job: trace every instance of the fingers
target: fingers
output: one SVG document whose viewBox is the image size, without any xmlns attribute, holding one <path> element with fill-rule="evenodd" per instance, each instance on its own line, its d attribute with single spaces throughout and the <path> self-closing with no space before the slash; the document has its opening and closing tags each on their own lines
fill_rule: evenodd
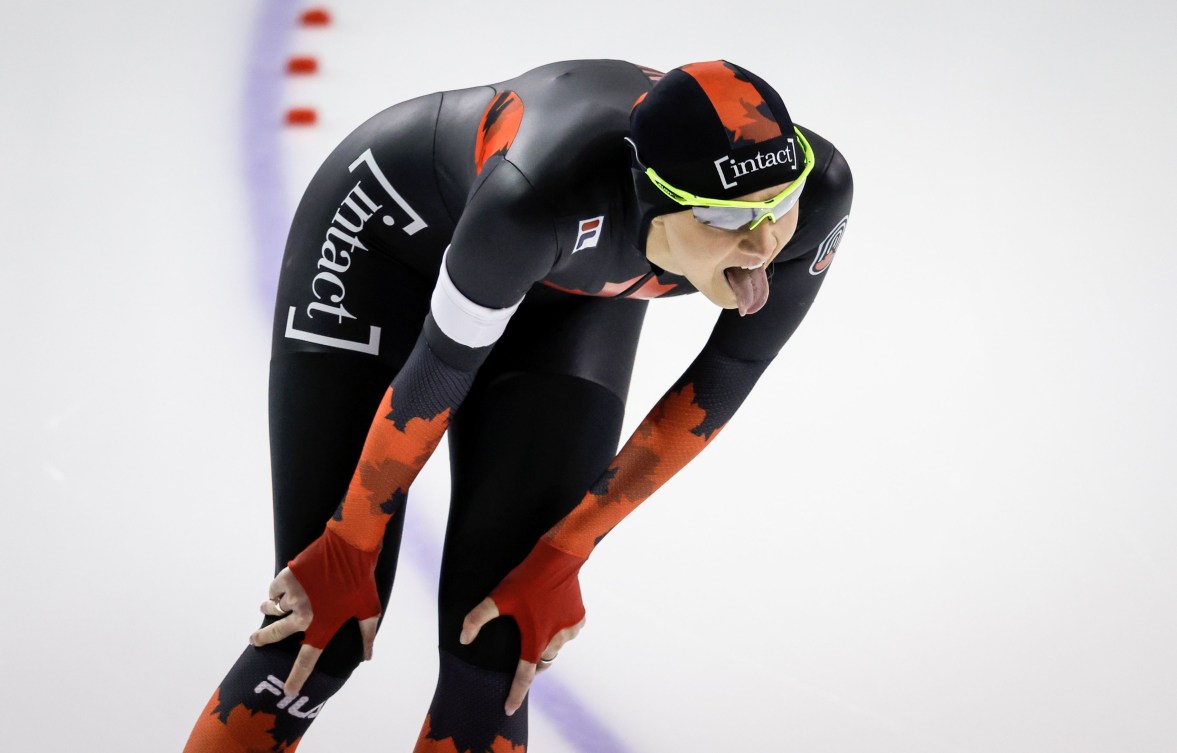
<svg viewBox="0 0 1177 753">
<path fill-rule="evenodd" d="M 280 603 L 281 596 L 261 602 L 260 611 L 267 616 L 278 617 L 283 617 L 290 613 L 290 610 L 283 608 Z"/>
<path fill-rule="evenodd" d="M 311 673 L 323 650 L 309 645 L 304 644 L 301 648 L 289 675 L 284 684 L 284 692 L 286 696 L 292 696 L 299 693 L 303 685 Z"/>
<path fill-rule="evenodd" d="M 379 621 L 379 615 L 359 621 L 359 627 L 363 643 L 363 656 L 365 661 L 371 661 L 373 653 L 373 647 Z"/>
<path fill-rule="evenodd" d="M 542 654 L 542 658 L 546 660 L 554 659 L 563 646 L 575 638 L 579 633 L 585 624 L 585 620 L 583 619 L 575 625 L 557 632 Z"/>
<path fill-rule="evenodd" d="M 270 600 L 277 600 L 287 594 L 298 600 L 303 600 L 306 594 L 303 588 L 288 566 L 282 569 L 270 583 L 268 593 Z M 289 600 L 283 600 L 283 605 L 290 606 Z"/>
<path fill-rule="evenodd" d="M 580 622 L 575 625 L 560 631 L 556 634 L 541 654 L 541 659 L 536 670 L 537 674 L 549 669 L 562 648 L 579 634 L 585 623 L 585 619 L 583 617 Z"/>
<path fill-rule="evenodd" d="M 276 600 L 285 593 L 284 575 L 290 574 L 289 568 L 285 568 L 270 582 L 268 595 L 271 600 Z"/>
<path fill-rule="evenodd" d="M 282 576 L 290 571 L 285 569 L 269 583 L 268 591 L 268 599 L 260 604 L 260 611 L 267 616 L 281 617 L 288 613 L 289 610 L 284 610 L 280 605 L 280 598 L 284 596 L 286 591 Z"/>
<path fill-rule="evenodd" d="M 249 639 L 251 644 L 258 647 L 280 641 L 297 632 L 306 630 L 310 624 L 313 616 L 309 601 L 305 597 L 305 593 L 287 567 L 273 581 L 270 586 L 271 600 L 262 603 L 260 609 L 265 615 L 283 618 L 252 633 Z"/>
<path fill-rule="evenodd" d="M 297 610 L 297 605 L 306 602 L 306 593 L 289 568 L 285 568 L 270 582 L 268 590 L 268 600 L 260 605 L 260 611 L 268 616 L 281 617 Z"/>
<path fill-rule="evenodd" d="M 511 716 L 521 707 L 537 671 L 537 665 L 520 659 L 504 708 L 506 715 Z"/>
<path fill-rule="evenodd" d="M 305 630 L 310 622 L 309 614 L 305 615 L 297 613 L 293 613 L 269 625 L 254 631 L 248 639 L 252 646 L 259 647 L 283 640 L 293 634 Z"/>
<path fill-rule="evenodd" d="M 468 613 L 464 620 L 459 642 L 463 645 L 468 645 L 475 639 L 484 625 L 499 616 L 499 610 L 493 599 L 487 597 Z"/>
<path fill-rule="evenodd" d="M 280 641 L 297 632 L 304 631 L 310 624 L 313 614 L 301 588 L 288 569 L 284 569 L 274 580 L 270 586 L 271 599 L 261 604 L 260 609 L 264 614 L 281 619 L 255 631 L 250 636 L 249 640 L 251 644 L 258 647 Z"/>
</svg>

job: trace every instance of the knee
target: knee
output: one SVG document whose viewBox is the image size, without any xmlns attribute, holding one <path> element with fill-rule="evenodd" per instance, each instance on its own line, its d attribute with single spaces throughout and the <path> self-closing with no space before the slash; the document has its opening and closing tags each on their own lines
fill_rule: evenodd
<svg viewBox="0 0 1177 753">
<path fill-rule="evenodd" d="M 490 671 L 462 660 L 443 649 L 440 653 L 438 684 L 421 737 L 417 750 L 436 749 L 431 743 L 450 741 L 453 745 L 448 750 L 500 750 L 499 739 L 505 740 L 510 750 L 523 749 L 527 743 L 527 702 L 512 716 L 505 716 L 504 703 L 512 684 L 513 672 Z"/>
<path fill-rule="evenodd" d="M 316 674 L 321 673 L 345 681 L 363 660 L 363 646 L 357 620 L 351 619 L 343 626 L 330 641 L 315 665 Z M 287 657 L 292 662 L 302 648 L 302 633 L 297 633 L 278 642 L 261 647 L 258 650 L 274 656 Z M 271 624 L 279 618 L 266 617 L 262 626 Z"/>
<path fill-rule="evenodd" d="M 485 625 L 471 645 L 461 645 L 458 641 L 466 614 L 484 598 L 494 586 L 472 587 L 468 581 L 448 582 L 444 577 L 439 593 L 439 647 L 443 653 L 448 653 L 465 663 L 483 670 L 511 673 L 515 671 L 520 654 L 520 631 L 512 617 L 500 617 Z"/>
</svg>

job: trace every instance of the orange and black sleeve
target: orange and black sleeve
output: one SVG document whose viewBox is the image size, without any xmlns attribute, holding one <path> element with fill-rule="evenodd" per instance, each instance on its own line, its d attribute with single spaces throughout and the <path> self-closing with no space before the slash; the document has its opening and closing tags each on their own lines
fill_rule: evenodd
<svg viewBox="0 0 1177 753">
<path fill-rule="evenodd" d="M 749 393 L 770 361 L 747 361 L 727 356 L 713 349 L 705 349 L 670 390 L 664 395 L 643 420 L 609 466 L 574 509 L 545 535 L 544 539 L 555 548 L 586 559 L 603 537 L 626 516 L 694 458 L 716 437 Z"/>
</svg>

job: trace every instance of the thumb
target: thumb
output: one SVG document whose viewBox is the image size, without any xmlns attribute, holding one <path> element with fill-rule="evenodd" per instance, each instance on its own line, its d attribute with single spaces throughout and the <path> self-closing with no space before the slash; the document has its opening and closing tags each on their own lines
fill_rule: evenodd
<svg viewBox="0 0 1177 753">
<path fill-rule="evenodd" d="M 493 599 L 487 597 L 468 613 L 464 621 L 459 641 L 463 645 L 467 645 L 474 641 L 484 625 L 500 615 L 498 607 Z"/>
<path fill-rule="evenodd" d="M 376 636 L 379 620 L 379 615 L 362 620 L 358 622 L 363 644 L 363 652 L 364 660 L 368 661 L 372 659 L 374 641 Z"/>
</svg>

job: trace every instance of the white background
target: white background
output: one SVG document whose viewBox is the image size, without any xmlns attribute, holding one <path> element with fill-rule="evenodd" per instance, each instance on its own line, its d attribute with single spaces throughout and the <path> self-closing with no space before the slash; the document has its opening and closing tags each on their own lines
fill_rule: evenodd
<svg viewBox="0 0 1177 753">
<path fill-rule="evenodd" d="M 632 751 L 971 752 L 1171 751 L 1177 748 L 1175 424 L 1173 176 L 1176 6 L 1159 2 L 1025 1 L 766 4 L 617 2 L 404 3 L 340 1 L 330 29 L 292 32 L 258 29 L 264 2 L 75 2 L 6 4 L 0 30 L 0 196 L 3 368 L 0 557 L 0 746 L 5 750 L 175 751 L 257 621 L 271 560 L 265 397 L 270 304 L 259 294 L 257 196 L 250 196 L 246 84 L 279 72 L 284 59 L 259 60 L 260 37 L 286 39 L 279 52 L 319 55 L 321 75 L 279 85 L 283 103 L 318 106 L 319 126 L 285 134 L 273 123 L 289 211 L 317 162 L 352 126 L 391 103 L 427 92 L 500 80 L 556 58 L 616 57 L 659 68 L 725 56 L 774 82 L 797 120 L 836 142 L 856 174 L 855 208 L 835 264 L 808 319 L 719 441 L 607 540 L 583 574 L 590 626 L 552 673 Z M 363 667 L 308 734 L 302 750 L 410 750 L 429 700 L 435 663 L 431 571 L 404 566 L 373 664 Z M 631 399 L 630 427 L 692 357 L 714 316 L 705 300 L 655 303 Z M 420 552 L 436 548 L 445 511 L 445 470 L 437 457 L 415 487 L 409 522 Z M 549 716 L 534 713 L 532 751 L 579 751 Z"/>
</svg>

